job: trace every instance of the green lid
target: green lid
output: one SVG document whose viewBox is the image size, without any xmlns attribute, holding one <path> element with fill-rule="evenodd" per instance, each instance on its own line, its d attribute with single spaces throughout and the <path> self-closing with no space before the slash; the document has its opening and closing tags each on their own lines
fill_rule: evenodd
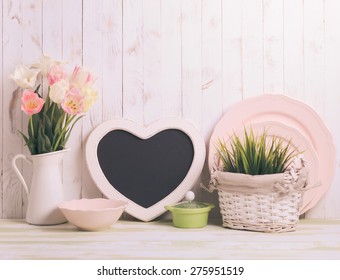
<svg viewBox="0 0 340 280">
<path fill-rule="evenodd" d="M 207 203 L 199 202 L 190 202 L 186 201 L 172 206 L 175 208 L 188 208 L 193 209 L 200 208 L 204 208 L 208 207 L 208 204 Z"/>
<path fill-rule="evenodd" d="M 203 227 L 207 225 L 209 211 L 215 206 L 213 204 L 193 201 L 194 197 L 193 191 L 186 194 L 186 201 L 171 205 L 165 206 L 167 210 L 171 211 L 173 218 L 173 226 L 181 228 L 198 228 Z"/>
</svg>

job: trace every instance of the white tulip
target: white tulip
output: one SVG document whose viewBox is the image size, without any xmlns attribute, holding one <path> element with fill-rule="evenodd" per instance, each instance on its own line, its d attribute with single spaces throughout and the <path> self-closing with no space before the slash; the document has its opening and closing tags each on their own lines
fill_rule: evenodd
<svg viewBox="0 0 340 280">
<path fill-rule="evenodd" d="M 10 75 L 10 78 L 14 80 L 17 85 L 22 88 L 29 89 L 27 88 L 33 89 L 36 83 L 37 77 L 38 73 L 39 75 L 40 70 L 36 69 L 30 69 L 26 66 L 24 65 L 21 65 L 17 66 L 13 74 Z"/>
<path fill-rule="evenodd" d="M 88 87 L 84 87 L 86 88 L 82 88 L 81 93 L 82 96 L 84 96 L 84 111 L 82 112 L 87 112 L 92 106 L 96 100 L 97 100 L 98 96 L 97 92 L 92 88 Z"/>
<path fill-rule="evenodd" d="M 40 70 L 42 75 L 45 77 L 51 68 L 52 66 L 56 65 L 65 64 L 66 62 L 54 60 L 49 56 L 44 54 L 42 54 L 38 63 L 32 64 L 32 67 Z"/>
<path fill-rule="evenodd" d="M 58 104 L 61 104 L 64 99 L 66 93 L 69 89 L 69 84 L 68 80 L 64 80 L 64 79 L 53 84 L 50 88 L 49 96 L 52 101 Z"/>
</svg>

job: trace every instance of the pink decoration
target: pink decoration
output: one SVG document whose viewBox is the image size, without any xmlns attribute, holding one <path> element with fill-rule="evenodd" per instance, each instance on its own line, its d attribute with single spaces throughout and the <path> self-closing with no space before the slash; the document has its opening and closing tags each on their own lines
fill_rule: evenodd
<svg viewBox="0 0 340 280">
<path fill-rule="evenodd" d="M 47 75 L 47 78 L 49 86 L 51 86 L 55 83 L 60 81 L 66 78 L 67 76 L 66 72 L 65 71 L 62 66 L 58 65 L 53 65 L 55 66 L 52 66 Z"/>
<path fill-rule="evenodd" d="M 22 104 L 21 108 L 26 114 L 30 116 L 34 114 L 36 114 L 40 112 L 45 102 L 42 98 L 39 97 L 37 93 L 36 93 L 31 90 L 26 90 L 28 89 L 24 90 L 22 97 Z"/>
<path fill-rule="evenodd" d="M 94 78 L 91 74 L 90 72 L 85 71 L 81 68 L 78 66 L 77 65 L 74 69 L 72 74 L 70 78 L 70 85 L 77 88 L 81 89 L 85 87 L 91 87 L 94 82 Z"/>
<path fill-rule="evenodd" d="M 301 215 L 315 206 L 331 185 L 335 172 L 336 161 L 335 156 L 335 147 L 330 133 L 320 117 L 310 106 L 298 100 L 281 95 L 266 94 L 261 96 L 247 99 L 236 104 L 230 108 L 216 125 L 210 139 L 209 148 L 209 168 L 212 169 L 215 159 L 215 144 L 218 138 L 224 138 L 235 131 L 242 130 L 246 126 L 252 126 L 261 128 L 265 126 L 272 127 L 273 133 L 283 138 L 288 139 L 292 138 L 292 142 L 305 154 L 310 173 L 309 178 L 308 190 L 304 193 L 303 202 L 300 209 Z"/>
<path fill-rule="evenodd" d="M 67 92 L 65 97 L 61 105 L 64 111 L 69 114 L 74 115 L 78 114 L 83 112 L 84 106 L 84 98 L 80 93 L 79 89 L 75 88 L 73 88 Z"/>
</svg>

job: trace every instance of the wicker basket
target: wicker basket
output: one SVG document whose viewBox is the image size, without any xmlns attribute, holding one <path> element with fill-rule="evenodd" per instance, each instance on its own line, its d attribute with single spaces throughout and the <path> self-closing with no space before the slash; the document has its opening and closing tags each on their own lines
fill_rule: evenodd
<svg viewBox="0 0 340 280">
<path fill-rule="evenodd" d="M 304 161 L 301 168 L 297 169 L 295 164 L 286 172 L 281 174 L 265 175 L 258 175 L 254 176 L 242 174 L 238 174 L 218 171 L 216 170 L 212 172 L 212 178 L 207 189 L 211 192 L 216 189 L 218 193 L 220 210 L 222 217 L 224 227 L 235 229 L 265 232 L 286 232 L 295 230 L 299 219 L 302 200 L 302 196 L 307 184 L 308 172 Z"/>
<path fill-rule="evenodd" d="M 219 204 L 224 227 L 243 230 L 247 230 L 265 232 L 281 232 L 294 231 L 297 225 L 299 218 L 302 193 L 298 191 L 285 196 L 281 199 L 278 200 L 278 193 L 268 194 L 254 194 L 232 193 L 222 190 L 218 190 Z"/>
</svg>

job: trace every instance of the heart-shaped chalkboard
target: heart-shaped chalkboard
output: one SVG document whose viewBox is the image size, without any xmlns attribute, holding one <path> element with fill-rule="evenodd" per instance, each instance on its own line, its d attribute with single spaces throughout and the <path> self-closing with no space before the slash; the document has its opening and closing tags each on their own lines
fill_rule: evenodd
<svg viewBox="0 0 340 280">
<path fill-rule="evenodd" d="M 164 206 L 179 201 L 192 186 L 201 173 L 205 157 L 205 145 L 202 137 L 191 124 L 181 119 L 163 119 L 147 127 L 140 126 L 130 121 L 120 119 L 108 121 L 100 125 L 92 131 L 86 145 L 86 155 L 89 171 L 98 188 L 109 198 L 119 198 L 130 201 L 125 211 L 131 215 L 143 221 L 149 221 L 165 212 Z"/>
</svg>

